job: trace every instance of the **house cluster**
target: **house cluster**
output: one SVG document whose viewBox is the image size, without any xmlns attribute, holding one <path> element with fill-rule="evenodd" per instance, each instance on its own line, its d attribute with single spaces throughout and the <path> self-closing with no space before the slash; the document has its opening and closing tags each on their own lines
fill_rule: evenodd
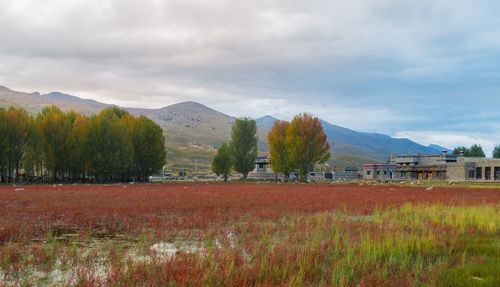
<svg viewBox="0 0 500 287">
<path fill-rule="evenodd" d="M 466 157 L 462 155 L 451 155 L 444 151 L 442 154 L 426 155 L 404 155 L 390 156 L 388 164 L 367 164 L 363 165 L 363 178 L 373 180 L 428 180 L 430 179 L 456 181 L 500 181 L 500 159 L 494 159 Z"/>
<path fill-rule="evenodd" d="M 266 154 L 266 156 L 260 156 L 256 158 L 255 169 L 249 173 L 248 178 L 256 180 L 283 180 L 285 176 L 281 173 L 277 173 L 272 170 L 269 160 L 269 158 Z M 356 167 L 345 168 L 345 169 L 341 171 L 334 171 L 330 172 L 326 171 L 314 172 L 308 172 L 308 179 L 313 181 L 326 180 L 352 180 L 359 179 L 361 175 Z M 298 173 L 291 173 L 288 179 L 292 180 L 298 179 Z"/>
<path fill-rule="evenodd" d="M 420 155 L 395 155 L 390 157 L 387 163 L 380 163 L 364 164 L 361 172 L 356 168 L 347 168 L 341 171 L 323 172 L 311 172 L 307 175 L 309 180 L 354 180 L 359 179 L 384 181 L 395 180 L 438 180 L 461 181 L 500 181 L 500 159 L 464 157 L 463 155 L 450 155 L 445 150 L 442 154 Z M 255 168 L 249 175 L 249 179 L 264 180 L 283 180 L 283 174 L 273 172 L 269 162 L 268 156 L 261 156 L 256 159 L 256 164 Z M 297 174 L 292 173 L 289 178 L 293 180 L 297 178 Z"/>
</svg>

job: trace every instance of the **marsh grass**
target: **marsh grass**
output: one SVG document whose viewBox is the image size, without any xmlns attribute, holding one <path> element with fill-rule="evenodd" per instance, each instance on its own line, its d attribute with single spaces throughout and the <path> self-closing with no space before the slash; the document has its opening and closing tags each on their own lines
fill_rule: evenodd
<svg viewBox="0 0 500 287">
<path fill-rule="evenodd" d="M 202 236 L 197 235 L 189 239 L 190 232 L 180 231 L 176 238 L 171 232 L 165 243 L 175 238 L 181 242 L 197 242 L 202 247 L 191 252 L 179 251 L 173 256 L 161 257 L 151 251 L 151 247 L 158 238 L 152 234 L 145 234 L 127 243 L 111 239 L 93 239 L 85 244 L 76 240 L 59 242 L 52 234 L 48 234 L 45 240 L 31 249 L 24 249 L 14 242 L 0 246 L 2 258 L 0 267 L 9 285 L 30 285 L 42 282 L 49 284 L 54 266 L 64 266 L 65 272 L 72 273 L 63 278 L 71 278 L 73 285 L 88 286 L 100 285 L 111 286 L 275 286 L 475 286 L 500 286 L 500 279 L 497 274 L 500 269 L 500 224 L 499 205 L 455 206 L 439 204 L 427 204 L 413 205 L 408 204 L 397 208 L 380 209 L 370 214 L 352 214 L 345 210 L 318 213 L 310 215 L 294 214 L 275 220 L 247 219 L 223 227 L 217 226 L 209 227 Z M 132 249 L 149 260 L 136 260 L 125 255 Z M 44 277 L 43 281 L 36 281 L 36 276 Z M 33 260 L 38 256 L 44 260 Z"/>
</svg>

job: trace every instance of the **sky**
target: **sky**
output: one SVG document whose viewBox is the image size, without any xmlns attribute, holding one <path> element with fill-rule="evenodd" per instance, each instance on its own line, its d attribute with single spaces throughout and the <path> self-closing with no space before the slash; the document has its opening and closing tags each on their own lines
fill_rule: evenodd
<svg viewBox="0 0 500 287">
<path fill-rule="evenodd" d="M 307 0 L 164 0 L 0 0 L 0 84 L 19 91 L 46 93 L 56 91 L 128 107 L 158 108 L 183 101 L 196 101 L 230 115 L 258 117 L 268 114 L 281 119 L 289 119 L 299 112 L 309 112 L 334 124 L 361 131 L 383 133 L 398 137 L 407 137 L 423 144 L 435 143 L 448 147 L 480 143 L 488 154 L 500 140 L 500 1 L 464 0 Z"/>
</svg>

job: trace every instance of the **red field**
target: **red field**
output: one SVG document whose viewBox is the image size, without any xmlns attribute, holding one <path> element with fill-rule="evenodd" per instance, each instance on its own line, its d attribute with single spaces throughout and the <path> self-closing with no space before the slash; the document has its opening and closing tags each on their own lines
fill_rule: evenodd
<svg viewBox="0 0 500 287">
<path fill-rule="evenodd" d="M 68 233 L 75 232 L 79 233 L 92 232 L 111 237 L 117 234 L 138 234 L 149 228 L 164 232 L 175 229 L 201 229 L 237 221 L 247 218 L 274 219 L 289 215 L 314 213 L 339 209 L 356 214 L 368 214 L 377 209 L 401 205 L 405 203 L 441 203 L 456 205 L 498 204 L 500 200 L 500 189 L 436 188 L 429 190 L 417 187 L 405 187 L 394 185 L 351 185 L 241 184 L 198 184 L 103 185 L 25 186 L 0 186 L 0 242 L 11 241 L 21 242 L 36 237 L 43 237 L 50 231 Z"/>
<path fill-rule="evenodd" d="M 432 188 L 394 185 L 366 184 L 334 185 L 324 184 L 180 183 L 175 184 L 119 185 L 86 185 L 0 186 L 0 286 L 176 286 L 470 286 L 480 282 L 484 286 L 500 286 L 498 242 L 500 238 L 500 189 L 441 187 Z"/>
</svg>

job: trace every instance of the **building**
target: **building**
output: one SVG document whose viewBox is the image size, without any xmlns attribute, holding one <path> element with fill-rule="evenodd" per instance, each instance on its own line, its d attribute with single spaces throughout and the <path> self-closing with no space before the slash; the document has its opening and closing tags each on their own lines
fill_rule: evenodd
<svg viewBox="0 0 500 287">
<path fill-rule="evenodd" d="M 398 166 L 395 164 L 364 164 L 363 167 L 363 179 L 372 180 L 394 180 L 395 178 L 396 170 Z"/>
<path fill-rule="evenodd" d="M 266 156 L 259 156 L 256 158 L 254 170 L 249 173 L 248 176 L 249 179 L 258 180 L 284 180 L 284 173 L 277 173 L 272 170 L 269 159 L 269 156 L 265 155 Z M 307 176 L 308 176 L 308 180 L 315 181 L 333 179 L 333 174 L 326 172 L 309 172 Z M 298 172 L 292 172 L 289 176 L 289 180 L 293 181 L 299 178 Z"/>
<path fill-rule="evenodd" d="M 474 158 L 453 155 L 449 155 L 446 151 L 441 154 L 427 155 L 394 155 L 389 158 L 388 164 L 365 164 L 363 167 L 363 178 L 374 180 L 430 180 L 434 179 L 439 180 L 462 181 L 482 181 L 486 182 L 493 181 L 500 181 L 500 159 Z"/>
<path fill-rule="evenodd" d="M 328 179 L 332 179 L 332 173 L 320 172 L 309 172 L 307 175 L 307 179 L 311 181 L 320 181 Z"/>
<path fill-rule="evenodd" d="M 448 164 L 453 163 L 457 161 L 457 155 L 449 155 L 445 150 L 442 154 L 422 155 L 394 155 L 389 158 L 389 163 L 397 166 L 395 177 L 398 180 L 416 180 L 439 179 L 443 180 L 446 179 L 447 167 Z"/>
<path fill-rule="evenodd" d="M 458 157 L 456 162 L 447 165 L 447 179 L 453 181 L 483 181 L 487 182 L 492 181 L 500 181 L 500 159 L 476 158 L 462 157 Z"/>
<path fill-rule="evenodd" d="M 347 167 L 342 171 L 335 171 L 331 174 L 333 175 L 332 178 L 334 180 L 354 180 L 359 179 L 360 173 L 359 175 L 359 171 L 357 167 Z"/>
<path fill-rule="evenodd" d="M 248 178 L 250 179 L 259 180 L 275 180 L 279 177 L 278 176 L 275 172 L 273 172 L 269 161 L 269 157 L 267 155 L 263 156 L 259 156 L 256 158 L 255 165 L 255 169 L 248 174 Z"/>
</svg>

